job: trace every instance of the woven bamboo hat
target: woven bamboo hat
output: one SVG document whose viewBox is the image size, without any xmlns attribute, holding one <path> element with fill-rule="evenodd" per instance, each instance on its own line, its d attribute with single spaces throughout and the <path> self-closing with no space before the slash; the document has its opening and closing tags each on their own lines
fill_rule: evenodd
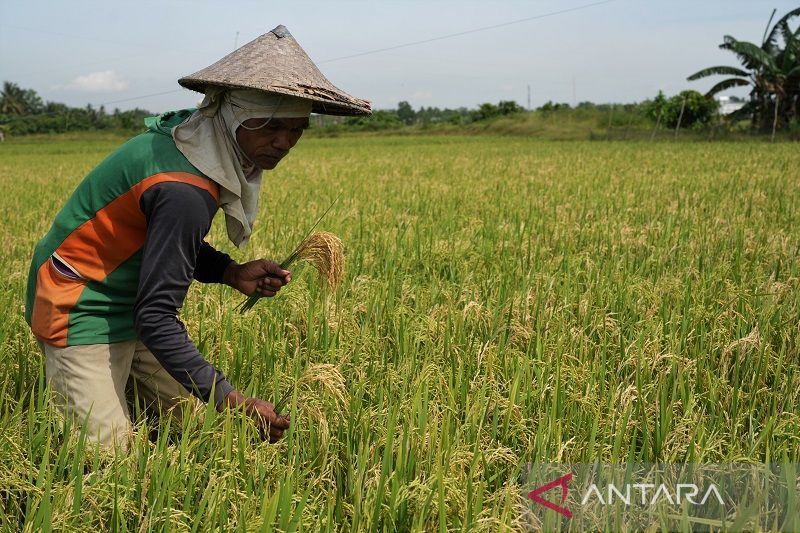
<svg viewBox="0 0 800 533">
<path fill-rule="evenodd" d="M 338 115 L 371 115 L 370 102 L 352 96 L 337 88 L 324 76 L 283 24 L 274 29 L 239 48 L 215 63 L 191 75 L 179 79 L 179 84 L 189 89 L 204 93 L 208 86 L 252 89 L 304 98 L 312 101 L 312 111 L 319 114 Z"/>
</svg>

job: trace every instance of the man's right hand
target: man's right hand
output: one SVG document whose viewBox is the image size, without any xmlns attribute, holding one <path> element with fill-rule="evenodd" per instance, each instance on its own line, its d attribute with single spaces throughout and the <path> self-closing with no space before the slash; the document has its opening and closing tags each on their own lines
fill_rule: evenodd
<svg viewBox="0 0 800 533">
<path fill-rule="evenodd" d="M 281 268 L 279 264 L 274 261 L 260 259 L 241 264 L 231 262 L 223 272 L 223 283 L 228 285 L 248 296 L 258 294 L 263 297 L 272 297 L 285 285 L 291 281 L 291 272 Z"/>
<path fill-rule="evenodd" d="M 255 420 L 259 428 L 262 440 L 269 439 L 270 443 L 275 443 L 282 437 L 285 430 L 289 428 L 290 420 L 288 416 L 282 416 L 275 412 L 273 404 L 253 397 L 246 397 L 237 390 L 233 390 L 226 396 L 225 400 L 217 409 L 221 411 L 225 407 L 234 409 L 243 408 L 246 414 Z"/>
</svg>

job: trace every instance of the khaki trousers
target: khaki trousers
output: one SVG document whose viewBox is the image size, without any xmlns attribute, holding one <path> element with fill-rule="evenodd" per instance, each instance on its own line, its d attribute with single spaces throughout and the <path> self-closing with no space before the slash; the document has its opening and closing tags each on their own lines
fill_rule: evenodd
<svg viewBox="0 0 800 533">
<path fill-rule="evenodd" d="M 65 416 L 72 417 L 77 424 L 83 425 L 84 421 L 88 440 L 99 443 L 106 448 L 119 447 L 127 450 L 128 439 L 132 426 L 128 404 L 135 392 L 142 406 L 151 413 L 168 413 L 180 423 L 187 398 L 190 403 L 193 398 L 188 391 L 166 372 L 150 351 L 138 340 L 117 343 L 72 346 L 63 348 L 42 344 L 45 355 L 46 377 L 51 388 L 56 405 Z"/>
</svg>

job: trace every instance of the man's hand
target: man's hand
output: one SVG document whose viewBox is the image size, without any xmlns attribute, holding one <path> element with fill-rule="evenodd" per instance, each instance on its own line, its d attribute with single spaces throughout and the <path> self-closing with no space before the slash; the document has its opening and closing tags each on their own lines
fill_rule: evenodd
<svg viewBox="0 0 800 533">
<path fill-rule="evenodd" d="M 225 407 L 234 408 L 243 408 L 246 414 L 254 419 L 259 428 L 260 434 L 263 440 L 269 439 L 270 443 L 275 443 L 282 437 L 285 430 L 289 428 L 290 420 L 288 416 L 281 416 L 275 412 L 273 404 L 253 397 L 247 397 L 234 389 L 226 397 L 223 403 L 217 409 L 221 411 Z"/>
<path fill-rule="evenodd" d="M 272 297 L 285 285 L 291 281 L 291 272 L 283 269 L 274 261 L 260 259 L 241 264 L 231 263 L 223 273 L 223 282 L 248 296 L 256 293 L 262 296 Z"/>
</svg>

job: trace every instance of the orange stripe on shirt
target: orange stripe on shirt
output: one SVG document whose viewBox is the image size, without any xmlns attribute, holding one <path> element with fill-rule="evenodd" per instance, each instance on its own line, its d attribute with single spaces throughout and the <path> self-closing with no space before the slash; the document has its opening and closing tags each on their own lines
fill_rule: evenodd
<svg viewBox="0 0 800 533">
<path fill-rule="evenodd" d="M 146 233 L 146 219 L 140 208 L 140 200 L 145 191 L 156 184 L 166 182 L 179 182 L 188 183 L 209 192 L 218 204 L 219 189 L 217 184 L 205 178 L 188 173 L 170 172 L 149 176 L 99 210 L 92 219 L 82 224 L 69 235 L 55 251 L 59 256 L 87 280 L 101 281 L 143 246 Z M 69 314 L 86 286 L 85 280 L 73 280 L 56 271 L 49 258 L 38 270 L 31 322 L 33 334 L 41 341 L 58 347 L 67 346 Z"/>
<path fill-rule="evenodd" d="M 138 183 L 97 212 L 93 218 L 87 221 L 73 231 L 55 251 L 60 257 L 86 279 L 97 281 L 103 280 L 121 264 L 142 247 L 146 233 L 146 223 L 144 214 L 140 208 L 140 200 L 145 191 L 154 185 L 165 182 L 181 182 L 190 184 L 203 189 L 210 193 L 217 203 L 219 199 L 219 189 L 217 184 L 206 178 L 183 172 L 170 172 L 152 175 Z"/>
<path fill-rule="evenodd" d="M 40 340 L 48 344 L 59 347 L 67 346 L 67 340 L 69 313 L 79 298 L 86 285 L 85 281 L 70 279 L 57 271 L 50 258 L 42 264 L 37 273 L 36 287 L 31 324 L 32 333 Z"/>
</svg>

